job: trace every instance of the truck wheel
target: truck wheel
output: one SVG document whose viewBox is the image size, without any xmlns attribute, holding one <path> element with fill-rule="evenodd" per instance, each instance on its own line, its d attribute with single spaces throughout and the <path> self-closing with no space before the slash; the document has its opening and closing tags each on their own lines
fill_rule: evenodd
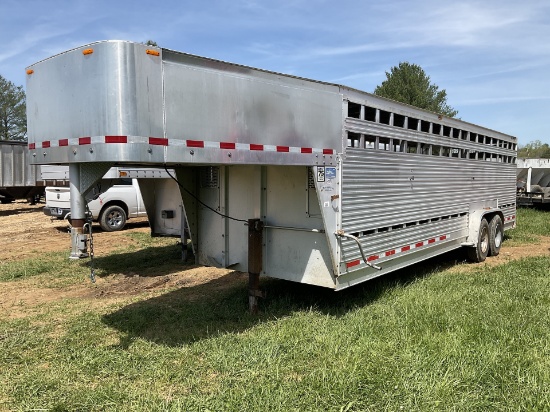
<svg viewBox="0 0 550 412">
<path fill-rule="evenodd" d="M 467 247 L 468 259 L 471 261 L 477 263 L 485 261 L 489 251 L 489 241 L 490 237 L 489 232 L 489 225 L 486 219 L 484 218 L 481 220 L 478 237 L 475 247 Z"/>
<path fill-rule="evenodd" d="M 491 220 L 489 226 L 489 256 L 496 256 L 499 254 L 502 243 L 504 236 L 504 228 L 502 219 L 499 215 L 495 215 Z"/>
<path fill-rule="evenodd" d="M 113 205 L 104 209 L 101 214 L 99 220 L 100 225 L 103 230 L 109 232 L 121 230 L 125 225 L 127 219 L 126 214 L 123 208 L 117 205 Z"/>
</svg>

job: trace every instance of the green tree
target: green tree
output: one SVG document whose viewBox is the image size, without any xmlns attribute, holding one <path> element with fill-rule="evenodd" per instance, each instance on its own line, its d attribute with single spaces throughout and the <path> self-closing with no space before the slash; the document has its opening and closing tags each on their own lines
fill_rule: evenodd
<svg viewBox="0 0 550 412">
<path fill-rule="evenodd" d="M 149 46 L 158 47 L 158 45 L 155 41 L 151 40 L 147 40 L 145 43 L 145 45 Z"/>
<path fill-rule="evenodd" d="M 26 97 L 22 86 L 17 86 L 0 75 L 0 140 L 26 140 Z"/>
<path fill-rule="evenodd" d="M 406 62 L 400 62 L 398 66 L 391 67 L 390 72 L 386 72 L 386 80 L 380 85 L 375 88 L 374 93 L 376 95 L 394 100 L 450 117 L 456 117 L 458 111 L 454 109 L 447 104 L 447 94 L 445 90 L 439 90 L 438 86 L 430 82 L 430 78 L 420 66 Z"/>
<path fill-rule="evenodd" d="M 519 147 L 518 152 L 518 158 L 550 158 L 550 147 L 548 143 L 543 144 L 540 140 L 536 140 L 529 143 L 524 146 Z"/>
</svg>

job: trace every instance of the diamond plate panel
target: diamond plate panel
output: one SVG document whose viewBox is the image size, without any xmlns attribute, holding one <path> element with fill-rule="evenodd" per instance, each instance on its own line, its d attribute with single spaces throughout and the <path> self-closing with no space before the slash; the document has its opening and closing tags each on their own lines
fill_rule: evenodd
<svg viewBox="0 0 550 412">
<path fill-rule="evenodd" d="M 85 195 L 92 187 L 96 183 L 102 178 L 113 165 L 113 163 L 101 162 L 95 163 L 84 163 L 80 164 L 80 175 L 79 190 L 81 194 Z"/>
</svg>

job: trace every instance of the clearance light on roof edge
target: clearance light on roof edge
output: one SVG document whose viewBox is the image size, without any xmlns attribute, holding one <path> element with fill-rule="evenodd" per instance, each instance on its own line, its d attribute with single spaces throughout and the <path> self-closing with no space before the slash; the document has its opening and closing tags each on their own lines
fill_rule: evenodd
<svg viewBox="0 0 550 412">
<path fill-rule="evenodd" d="M 149 49 L 147 49 L 146 52 L 146 54 L 155 56 L 159 56 L 160 54 L 160 52 L 155 50 Z"/>
<path fill-rule="evenodd" d="M 34 73 L 34 70 L 30 69 L 29 69 L 25 72 L 29 75 L 30 75 Z"/>
<path fill-rule="evenodd" d="M 93 49 L 89 48 L 90 49 L 85 49 L 82 51 L 83 55 L 89 55 L 93 53 L 94 51 Z"/>
</svg>

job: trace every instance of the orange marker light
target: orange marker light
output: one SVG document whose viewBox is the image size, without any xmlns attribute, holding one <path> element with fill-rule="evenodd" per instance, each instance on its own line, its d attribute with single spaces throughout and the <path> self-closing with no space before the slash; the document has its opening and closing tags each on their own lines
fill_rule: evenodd
<svg viewBox="0 0 550 412">
<path fill-rule="evenodd" d="M 85 55 L 89 55 L 93 53 L 94 51 L 93 49 L 89 48 L 90 49 L 85 49 L 81 52 Z"/>
<path fill-rule="evenodd" d="M 29 69 L 25 72 L 29 75 L 30 75 L 34 73 L 34 70 L 30 69 Z"/>
<path fill-rule="evenodd" d="M 155 56 L 159 56 L 160 54 L 159 52 L 155 50 L 147 49 L 146 52 L 146 54 Z"/>
</svg>

